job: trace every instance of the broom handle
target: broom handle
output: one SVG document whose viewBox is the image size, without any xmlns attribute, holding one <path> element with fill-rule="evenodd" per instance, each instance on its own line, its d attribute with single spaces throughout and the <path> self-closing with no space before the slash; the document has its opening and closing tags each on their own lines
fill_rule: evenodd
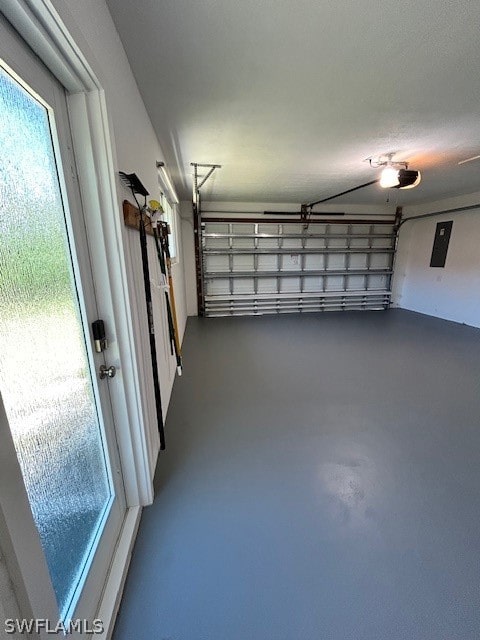
<svg viewBox="0 0 480 640">
<path fill-rule="evenodd" d="M 171 306 L 172 316 L 174 327 L 174 335 L 177 351 L 181 356 L 181 347 L 179 343 L 179 335 L 177 317 L 175 298 L 173 284 L 173 280 L 171 272 L 171 259 L 167 253 L 167 263 L 168 279 L 170 291 L 170 300 Z"/>
<path fill-rule="evenodd" d="M 160 440 L 160 449 L 165 450 L 165 436 L 163 422 L 163 417 L 159 379 L 155 336 L 154 327 L 152 298 L 150 282 L 150 278 L 148 261 L 147 242 L 143 209 L 139 207 L 140 213 L 139 226 L 141 251 L 143 270 L 145 295 L 149 330 L 149 335 L 153 377 L 155 398 L 157 413 L 157 421 Z"/>
<path fill-rule="evenodd" d="M 157 252 L 162 274 L 168 278 L 169 288 L 169 294 L 165 293 L 170 340 L 174 347 L 179 375 L 181 375 L 182 364 L 181 353 L 178 337 L 178 329 L 176 319 L 176 314 L 173 290 L 173 282 L 171 277 L 170 264 L 170 260 L 167 246 L 168 238 L 165 242 L 165 238 L 162 228 L 160 238 L 155 226 L 153 230 Z"/>
<path fill-rule="evenodd" d="M 168 227 L 162 227 L 162 244 L 166 258 L 166 263 L 170 293 L 174 330 L 175 342 L 178 354 L 181 355 L 181 348 L 180 344 L 178 326 L 176 308 L 172 274 L 171 265 L 171 259 L 169 247 L 169 240 L 167 231 Z"/>
</svg>

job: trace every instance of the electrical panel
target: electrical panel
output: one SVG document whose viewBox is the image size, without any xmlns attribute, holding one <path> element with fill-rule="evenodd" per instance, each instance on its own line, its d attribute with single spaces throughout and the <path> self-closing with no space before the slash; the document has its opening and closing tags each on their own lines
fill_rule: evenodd
<svg viewBox="0 0 480 640">
<path fill-rule="evenodd" d="M 437 222 L 430 264 L 430 267 L 445 267 L 447 254 L 453 223 L 453 221 Z"/>
</svg>

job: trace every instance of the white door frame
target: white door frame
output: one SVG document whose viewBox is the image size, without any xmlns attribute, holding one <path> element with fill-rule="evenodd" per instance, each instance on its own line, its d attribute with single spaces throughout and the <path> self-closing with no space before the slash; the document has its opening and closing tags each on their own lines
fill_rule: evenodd
<svg viewBox="0 0 480 640">
<path fill-rule="evenodd" d="M 149 505 L 153 499 L 153 489 L 149 468 L 149 455 L 141 399 L 138 365 L 134 348 L 134 338 L 123 246 L 123 242 L 115 175 L 112 139 L 110 132 L 104 92 L 98 79 L 66 28 L 50 0 L 0 0 L 0 10 L 66 89 L 71 129 L 80 190 L 84 209 L 93 269 L 97 286 L 108 289 L 112 304 L 104 304 L 101 314 L 114 337 L 110 344 L 109 357 L 120 362 L 122 384 L 111 385 L 114 416 L 124 478 L 127 506 Z M 102 289 L 97 291 L 98 304 L 103 304 Z"/>
<path fill-rule="evenodd" d="M 128 510 L 98 614 L 105 624 L 105 633 L 95 638 L 109 637 L 118 605 L 131 549 L 138 525 L 141 506 L 153 502 L 153 487 L 150 473 L 149 454 L 140 391 L 139 368 L 134 347 L 134 338 L 124 254 L 119 200 L 116 187 L 114 153 L 103 89 L 82 53 L 70 35 L 50 0 L 0 0 L 0 10 L 12 25 L 66 89 L 74 153 L 89 243 L 90 256 L 96 284 L 99 313 L 108 327 L 110 342 L 108 357 L 120 369 L 110 389 Z M 55 619 L 56 612 L 45 604 L 55 602 L 48 590 L 48 573 L 38 537 L 21 525 L 24 518 L 31 517 L 26 492 L 23 500 L 12 502 L 3 490 L 0 499 L 0 543 L 8 557 L 7 563 L 22 616 Z M 9 466 L 12 482 L 21 475 L 17 460 L 3 460 L 0 451 L 0 464 Z M 8 423 L 0 399 L 0 429 Z M 108 295 L 102 296 L 102 291 L 108 291 Z"/>
</svg>

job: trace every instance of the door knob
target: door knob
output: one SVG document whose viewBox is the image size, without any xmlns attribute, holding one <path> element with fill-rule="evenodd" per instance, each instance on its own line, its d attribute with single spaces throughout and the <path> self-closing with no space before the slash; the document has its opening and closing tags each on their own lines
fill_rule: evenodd
<svg viewBox="0 0 480 640">
<path fill-rule="evenodd" d="M 115 366 L 111 366 L 107 367 L 107 366 L 102 364 L 99 368 L 99 375 L 100 379 L 103 379 L 107 377 L 111 378 L 115 377 L 116 373 L 116 369 Z"/>
</svg>

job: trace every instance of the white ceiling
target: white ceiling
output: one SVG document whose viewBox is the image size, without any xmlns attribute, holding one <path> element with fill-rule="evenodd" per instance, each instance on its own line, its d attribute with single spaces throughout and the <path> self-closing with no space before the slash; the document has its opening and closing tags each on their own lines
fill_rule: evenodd
<svg viewBox="0 0 480 640">
<path fill-rule="evenodd" d="M 180 197 L 191 196 L 191 162 L 223 164 L 206 185 L 204 198 L 223 201 L 312 202 L 374 179 L 377 174 L 363 158 L 393 152 L 423 174 L 420 187 L 409 191 L 390 190 L 391 201 L 404 205 L 480 191 L 480 160 L 458 167 L 458 161 L 480 153 L 480 1 L 470 0 L 219 0 L 107 0 Z M 386 201 L 386 192 L 375 185 L 333 202 L 378 204 Z"/>
</svg>

